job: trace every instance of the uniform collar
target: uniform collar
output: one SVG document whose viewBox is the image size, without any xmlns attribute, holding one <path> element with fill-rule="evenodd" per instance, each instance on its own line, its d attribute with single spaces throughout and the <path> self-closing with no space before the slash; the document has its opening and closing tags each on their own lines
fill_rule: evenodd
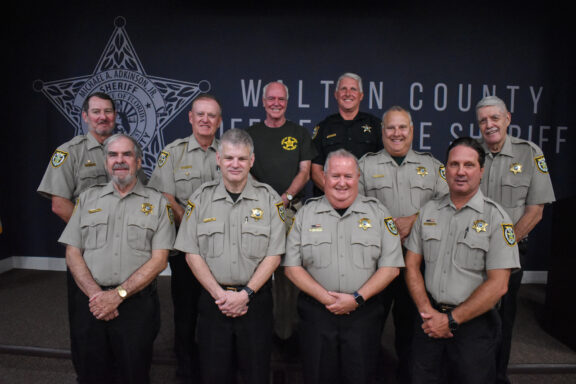
<svg viewBox="0 0 576 384">
<path fill-rule="evenodd" d="M 344 217 L 348 215 L 352 212 L 361 213 L 368 213 L 362 203 L 362 198 L 360 194 L 359 194 L 354 201 L 351 206 L 347 209 L 345 214 L 342 216 L 334 209 L 326 197 L 327 196 L 323 196 L 319 204 L 316 209 L 316 213 L 325 213 L 327 212 L 335 216 L 340 217 Z"/>
<path fill-rule="evenodd" d="M 99 143 L 95 137 L 90 132 L 85 135 L 87 138 L 88 144 L 87 142 L 87 147 L 90 151 L 91 150 L 97 147 L 103 148 L 103 145 Z"/>
<path fill-rule="evenodd" d="M 497 154 L 502 155 L 513 157 L 513 152 L 512 148 L 511 137 L 508 135 L 506 135 L 505 141 L 499 153 Z M 484 149 L 486 154 L 489 156 L 493 156 L 492 152 L 490 150 L 484 141 L 483 139 L 482 141 L 482 145 Z"/>
<path fill-rule="evenodd" d="M 202 148 L 193 134 L 189 136 L 187 151 L 191 151 L 199 149 L 203 150 Z M 218 139 L 214 138 L 211 144 L 208 148 L 210 148 L 215 151 L 217 151 L 217 140 Z"/>
<path fill-rule="evenodd" d="M 249 173 L 247 182 L 237 201 L 244 199 L 257 200 L 258 196 L 256 190 L 253 184 L 254 180 Z M 229 199 L 232 201 L 226 188 L 223 179 L 221 179 L 215 190 L 213 197 L 213 201 L 224 199 Z"/>
<path fill-rule="evenodd" d="M 396 161 L 393 158 L 384 148 L 380 152 L 381 156 L 380 160 L 377 162 L 382 163 L 392 163 L 397 165 Z M 402 164 L 411 162 L 412 163 L 417 163 L 418 161 L 416 157 L 416 155 L 412 149 L 409 149 L 409 150 L 406 155 Z"/>
<path fill-rule="evenodd" d="M 131 194 L 135 194 L 139 195 L 143 197 L 149 197 L 149 194 L 145 187 L 138 178 L 137 181 L 134 187 L 133 188 L 125 197 Z M 108 194 L 112 194 L 116 193 L 116 189 L 114 188 L 113 181 L 111 180 L 103 187 L 100 193 L 101 197 Z"/>
<path fill-rule="evenodd" d="M 484 212 L 484 196 L 482 192 L 479 187 L 477 193 L 460 209 L 467 207 L 471 208 L 480 213 Z M 452 203 L 450 198 L 450 194 L 448 192 L 441 200 L 439 204 L 439 209 L 449 205 L 453 208 L 456 208 Z"/>
</svg>

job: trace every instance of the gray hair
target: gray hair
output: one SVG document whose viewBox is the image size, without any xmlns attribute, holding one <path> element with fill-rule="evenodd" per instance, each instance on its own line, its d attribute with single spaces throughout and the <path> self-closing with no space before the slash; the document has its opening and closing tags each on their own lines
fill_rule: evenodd
<svg viewBox="0 0 576 384">
<path fill-rule="evenodd" d="M 289 91 L 288 87 L 284 84 L 278 81 L 274 81 L 267 83 L 263 88 L 263 97 L 264 99 L 266 97 L 266 93 L 269 86 L 276 83 L 281 85 L 284 87 L 286 94 L 286 100 L 290 99 L 289 98 Z"/>
<path fill-rule="evenodd" d="M 122 133 L 116 133 L 105 140 L 104 145 L 104 153 L 107 158 L 109 151 L 109 146 L 114 142 L 118 140 L 118 139 L 125 138 L 129 139 L 133 144 L 134 150 L 134 154 L 136 159 L 142 159 L 143 152 L 142 151 L 141 147 L 137 141 L 132 137 L 126 134 Z"/>
<path fill-rule="evenodd" d="M 363 89 L 362 80 L 360 76 L 354 73 L 348 72 L 343 74 L 338 78 L 336 86 L 336 90 L 340 89 L 339 88 L 340 82 L 345 78 L 350 78 L 357 81 L 358 82 L 359 92 L 363 93 Z"/>
<path fill-rule="evenodd" d="M 324 173 L 327 173 L 329 169 L 328 165 L 330 160 L 334 157 L 350 158 L 354 160 L 357 170 L 360 174 L 360 169 L 357 157 L 346 149 L 341 148 L 341 149 L 336 150 L 329 153 L 326 159 L 324 166 Z"/>
<path fill-rule="evenodd" d="M 503 112 L 508 113 L 508 110 L 506 105 L 505 102 L 496 96 L 487 96 L 483 98 L 477 103 L 475 109 L 477 113 L 479 109 L 486 107 L 493 106 L 499 107 Z"/>
<path fill-rule="evenodd" d="M 243 145 L 248 147 L 250 151 L 250 155 L 252 155 L 254 150 L 254 144 L 252 139 L 250 135 L 244 130 L 236 128 L 232 128 L 224 132 L 220 139 L 220 142 L 218 146 L 218 152 L 221 153 L 223 144 L 226 143 L 236 146 L 237 145 Z"/>
<path fill-rule="evenodd" d="M 402 112 L 408 114 L 410 126 L 413 126 L 413 122 L 412 120 L 411 113 L 407 110 L 400 106 L 392 106 L 387 111 L 386 110 L 382 116 L 382 126 L 384 126 L 384 121 L 386 117 L 386 115 L 390 112 Z"/>
</svg>

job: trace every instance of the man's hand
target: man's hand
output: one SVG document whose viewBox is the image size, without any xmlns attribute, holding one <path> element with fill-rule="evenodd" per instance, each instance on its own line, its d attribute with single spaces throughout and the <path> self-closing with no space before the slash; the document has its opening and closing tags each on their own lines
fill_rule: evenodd
<svg viewBox="0 0 576 384">
<path fill-rule="evenodd" d="M 420 313 L 423 321 L 422 328 L 425 334 L 432 338 L 452 338 L 453 336 L 449 328 L 449 324 L 448 317 L 446 314 L 433 310 L 429 313 Z"/>
<path fill-rule="evenodd" d="M 333 297 L 335 301 L 332 304 L 326 305 L 326 309 L 327 309 L 332 313 L 336 315 L 342 315 L 349 314 L 355 310 L 358 306 L 358 305 L 353 295 L 344 293 L 334 292 L 329 291 L 328 294 Z"/>
<path fill-rule="evenodd" d="M 90 297 L 89 302 L 89 307 L 91 312 L 97 320 L 101 320 L 108 321 L 116 318 L 119 314 L 118 310 L 118 306 L 122 303 L 122 299 L 115 290 L 110 290 L 108 291 L 102 291 L 98 292 Z"/>
<path fill-rule="evenodd" d="M 238 292 L 230 291 L 224 291 L 224 293 L 219 299 L 214 302 L 218 305 L 220 311 L 225 315 L 229 317 L 237 317 L 242 316 L 246 314 L 248 310 L 248 302 L 249 304 L 248 294 L 243 290 Z"/>
</svg>

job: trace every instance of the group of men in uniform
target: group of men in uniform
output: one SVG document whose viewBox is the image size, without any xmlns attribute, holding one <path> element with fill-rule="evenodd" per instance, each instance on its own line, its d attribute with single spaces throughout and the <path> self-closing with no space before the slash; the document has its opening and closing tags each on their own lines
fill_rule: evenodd
<svg viewBox="0 0 576 384">
<path fill-rule="evenodd" d="M 524 255 L 528 234 L 541 218 L 544 205 L 555 200 L 542 150 L 532 143 L 506 135 L 512 117 L 501 100 L 492 96 L 482 99 L 475 108 L 483 142 L 468 138 L 456 139 L 447 150 L 446 167 L 432 155 L 412 150 L 413 124 L 409 111 L 395 106 L 384 113 L 382 120 L 359 110 L 363 94 L 361 77 L 347 72 L 338 79 L 334 93 L 339 112 L 321 122 L 310 137 L 306 129 L 286 119 L 288 88 L 278 81 L 265 85 L 262 101 L 267 119 L 249 128 L 227 130 L 219 140 L 215 138 L 223 114 L 216 98 L 203 94 L 194 100 L 189 116 L 193 135 L 170 143 L 161 153 L 147 186 L 137 177 L 141 168 L 141 150 L 130 136 L 114 134 L 115 104 L 105 93 L 88 96 L 82 114 L 90 131 L 56 149 L 38 191 L 52 199 L 53 211 L 68 223 L 59 241 L 66 244 L 66 262 L 71 273 L 69 308 L 73 360 L 80 382 L 106 382 L 118 377 L 123 382 L 147 382 L 153 342 L 160 326 L 155 278 L 170 262 L 178 380 L 182 382 L 233 382 L 238 372 L 246 383 L 269 382 L 273 336 L 282 342 L 299 337 L 305 382 L 367 382 L 378 379 L 382 331 L 389 311 L 393 311 L 399 382 L 497 382 L 505 382 L 517 293 L 522 276 L 518 250 Z M 312 179 L 315 196 L 303 204 L 308 180 Z"/>
</svg>

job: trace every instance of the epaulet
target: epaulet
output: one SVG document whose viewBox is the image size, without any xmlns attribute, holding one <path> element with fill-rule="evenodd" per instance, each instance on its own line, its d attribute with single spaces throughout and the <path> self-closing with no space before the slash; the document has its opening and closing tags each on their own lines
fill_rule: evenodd
<svg viewBox="0 0 576 384">
<path fill-rule="evenodd" d="M 189 138 L 187 137 L 185 138 L 180 138 L 173 141 L 165 146 L 164 150 L 168 150 L 178 146 L 184 143 L 184 144 L 187 143 Z"/>
<path fill-rule="evenodd" d="M 63 143 L 59 148 L 63 148 L 75 146 L 84 143 L 87 139 L 86 135 L 77 135 L 67 142 Z"/>
<path fill-rule="evenodd" d="M 492 199 L 486 196 L 484 196 L 484 199 L 486 203 L 496 208 L 502 216 L 504 219 L 504 217 L 508 217 L 508 215 L 502 206 Z"/>
<path fill-rule="evenodd" d="M 425 152 L 413 150 L 414 153 L 421 156 L 425 156 L 429 157 L 433 160 L 439 163 L 439 164 L 443 164 L 441 161 L 436 158 L 433 154 L 429 152 Z"/>
<path fill-rule="evenodd" d="M 260 188 L 267 189 L 269 193 L 270 192 L 276 193 L 276 192 L 269 184 L 258 181 L 254 179 L 252 179 L 252 186 L 255 188 Z"/>
<path fill-rule="evenodd" d="M 362 197 L 362 201 L 366 203 L 373 203 L 378 205 L 379 204 L 383 204 L 377 198 L 373 197 L 365 196 L 366 195 L 361 195 Z"/>
<path fill-rule="evenodd" d="M 197 189 L 202 190 L 203 190 L 208 188 L 216 186 L 219 184 L 220 180 L 218 179 L 219 180 L 214 180 L 208 181 L 204 183 Z"/>
<path fill-rule="evenodd" d="M 540 153 L 542 152 L 541 148 L 536 144 L 531 141 L 530 141 L 512 136 L 510 136 L 511 143 L 515 144 L 524 145 L 530 146 L 535 152 Z"/>
<path fill-rule="evenodd" d="M 319 201 L 324 196 L 318 196 L 314 197 L 311 197 L 306 200 L 304 204 L 305 205 L 309 204 L 310 203 L 315 201 Z"/>
<path fill-rule="evenodd" d="M 359 160 L 366 157 L 370 157 L 375 156 L 380 154 L 380 152 L 366 152 Z"/>
</svg>

